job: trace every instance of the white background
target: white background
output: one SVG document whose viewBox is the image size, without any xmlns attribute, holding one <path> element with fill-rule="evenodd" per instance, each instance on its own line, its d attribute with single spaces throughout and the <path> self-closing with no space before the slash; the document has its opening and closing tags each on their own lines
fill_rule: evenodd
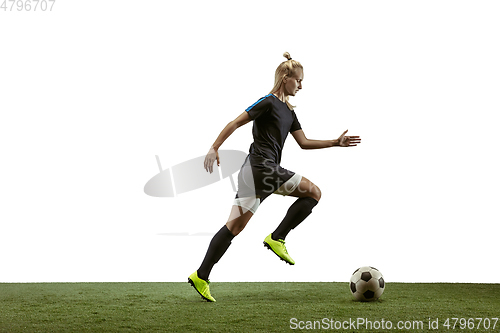
<svg viewBox="0 0 500 333">
<path fill-rule="evenodd" d="M 350 134 L 362 136 L 360 147 L 301 150 L 290 134 L 283 152 L 282 166 L 309 178 L 322 189 L 322 199 L 305 222 L 287 236 L 287 248 L 297 264 L 291 268 L 262 246 L 262 239 L 276 228 L 295 198 L 269 197 L 212 272 L 211 281 L 347 281 L 358 266 L 371 265 L 380 269 L 388 281 L 417 282 L 498 282 L 499 195 L 498 124 L 500 79 L 500 5 L 495 1 L 272 1 L 57 1 L 51 12 L 0 12 L 1 49 L 0 96 L 1 121 L 0 226 L 0 282 L 83 281 L 184 281 L 201 264 L 211 236 L 171 236 L 167 233 L 215 233 L 226 222 L 234 196 L 229 180 L 172 198 L 154 198 L 143 193 L 144 184 L 159 171 L 154 155 L 159 155 L 164 169 L 195 157 L 204 156 L 224 126 L 272 89 L 275 70 L 286 50 L 304 66 L 303 90 L 291 99 L 306 136 L 312 139 L 335 139 L 347 128 Z M 220 148 L 247 152 L 252 140 L 251 123 L 237 130 Z"/>
</svg>

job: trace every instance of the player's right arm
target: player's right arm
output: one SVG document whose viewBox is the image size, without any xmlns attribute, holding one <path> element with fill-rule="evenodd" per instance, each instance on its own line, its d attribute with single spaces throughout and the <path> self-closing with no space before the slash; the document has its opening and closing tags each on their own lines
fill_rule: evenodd
<svg viewBox="0 0 500 333">
<path fill-rule="evenodd" d="M 246 110 L 235 119 L 227 124 L 221 132 L 211 147 L 205 159 L 204 163 L 204 167 L 208 172 L 212 173 L 214 161 L 217 160 L 217 165 L 220 165 L 218 150 L 222 144 L 236 129 L 246 124 L 252 120 L 249 116 Z"/>
</svg>

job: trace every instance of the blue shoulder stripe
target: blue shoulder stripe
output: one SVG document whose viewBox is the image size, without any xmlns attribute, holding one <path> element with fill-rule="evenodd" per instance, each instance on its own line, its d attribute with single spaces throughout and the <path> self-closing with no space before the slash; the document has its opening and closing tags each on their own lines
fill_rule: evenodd
<svg viewBox="0 0 500 333">
<path fill-rule="evenodd" d="M 273 94 L 269 94 L 267 95 L 264 97 L 263 97 L 249 107 L 244 111 L 248 111 L 247 112 L 249 111 L 259 103 L 268 97 L 272 95 Z"/>
</svg>

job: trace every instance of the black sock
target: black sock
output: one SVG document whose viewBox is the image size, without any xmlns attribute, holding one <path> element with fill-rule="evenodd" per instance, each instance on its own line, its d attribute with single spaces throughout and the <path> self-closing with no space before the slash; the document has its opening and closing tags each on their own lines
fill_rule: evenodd
<svg viewBox="0 0 500 333">
<path fill-rule="evenodd" d="M 215 263 L 217 263 L 226 251 L 230 245 L 232 240 L 235 236 L 229 230 L 225 224 L 214 236 L 211 241 L 204 259 L 198 271 L 198 277 L 204 280 L 208 280 L 209 275 Z"/>
<path fill-rule="evenodd" d="M 318 201 L 311 197 L 303 197 L 298 199 L 292 204 L 288 210 L 286 215 L 283 220 L 274 232 L 272 233 L 271 238 L 274 240 L 282 239 L 284 240 L 288 233 L 302 222 L 312 211 L 313 207 L 317 205 Z"/>
</svg>

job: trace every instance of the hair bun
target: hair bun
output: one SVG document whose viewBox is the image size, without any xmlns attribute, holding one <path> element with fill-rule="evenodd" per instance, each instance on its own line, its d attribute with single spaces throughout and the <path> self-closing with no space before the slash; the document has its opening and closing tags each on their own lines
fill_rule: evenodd
<svg viewBox="0 0 500 333">
<path fill-rule="evenodd" d="M 287 52 L 286 52 L 282 55 L 286 58 L 288 59 L 286 60 L 291 60 L 292 59 L 289 53 Z"/>
</svg>

